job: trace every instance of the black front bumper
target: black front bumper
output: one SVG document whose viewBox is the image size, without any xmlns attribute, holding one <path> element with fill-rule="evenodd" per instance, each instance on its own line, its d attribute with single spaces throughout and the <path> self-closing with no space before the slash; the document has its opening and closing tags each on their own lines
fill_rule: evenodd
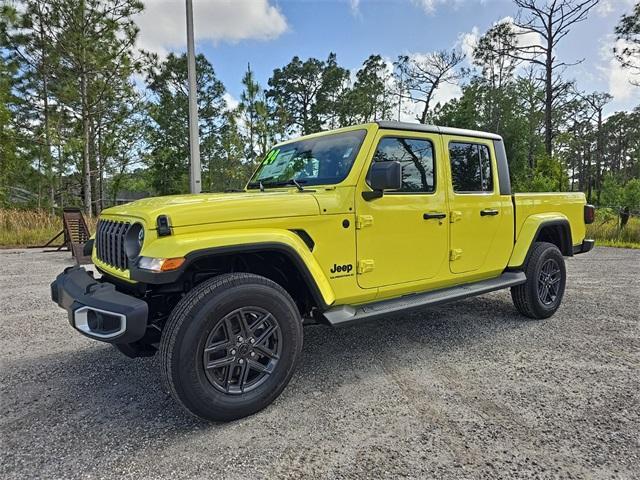
<svg viewBox="0 0 640 480">
<path fill-rule="evenodd" d="M 51 285 L 51 294 L 52 300 L 67 311 L 71 326 L 83 334 L 94 339 L 110 343 L 123 344 L 135 342 L 143 337 L 147 329 L 148 307 L 146 302 L 134 297 L 117 291 L 113 284 L 96 280 L 90 273 L 80 267 L 69 267 L 59 275 Z"/>
</svg>

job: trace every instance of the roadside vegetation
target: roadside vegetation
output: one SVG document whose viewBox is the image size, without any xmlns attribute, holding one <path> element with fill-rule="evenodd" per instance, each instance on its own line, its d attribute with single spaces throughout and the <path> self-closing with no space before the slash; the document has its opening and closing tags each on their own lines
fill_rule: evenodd
<svg viewBox="0 0 640 480">
<path fill-rule="evenodd" d="M 596 239 L 596 246 L 610 246 L 615 247 L 640 249 L 640 215 L 630 215 L 625 226 L 622 225 L 623 219 L 615 210 L 608 208 L 596 210 L 596 218 L 594 223 L 587 226 L 587 237 Z"/>
<path fill-rule="evenodd" d="M 61 217 L 42 210 L 4 209 L 0 208 L 0 247 L 5 248 L 43 245 L 51 239 L 62 230 L 62 224 Z M 95 221 L 88 220 L 89 227 L 92 232 L 95 230 Z M 53 243 L 58 246 L 62 242 L 63 238 L 62 236 Z"/>
</svg>

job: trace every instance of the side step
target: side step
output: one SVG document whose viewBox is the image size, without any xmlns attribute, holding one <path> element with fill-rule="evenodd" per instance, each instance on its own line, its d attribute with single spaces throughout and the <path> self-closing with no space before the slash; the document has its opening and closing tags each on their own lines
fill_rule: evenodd
<svg viewBox="0 0 640 480">
<path fill-rule="evenodd" d="M 505 272 L 500 277 L 438 290 L 408 295 L 393 299 L 380 301 L 358 306 L 343 305 L 331 308 L 323 313 L 327 321 L 334 327 L 345 325 L 353 322 L 376 318 L 393 313 L 410 310 L 432 305 L 437 305 L 478 295 L 501 289 L 507 288 L 524 283 L 526 279 L 524 272 Z"/>
</svg>

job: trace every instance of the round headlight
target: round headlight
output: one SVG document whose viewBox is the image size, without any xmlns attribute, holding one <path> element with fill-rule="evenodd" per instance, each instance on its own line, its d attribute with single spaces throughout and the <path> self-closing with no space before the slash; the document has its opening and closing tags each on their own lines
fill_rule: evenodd
<svg viewBox="0 0 640 480">
<path fill-rule="evenodd" d="M 124 243 L 125 251 L 129 259 L 134 259 L 138 257 L 142 248 L 144 241 L 144 230 L 143 226 L 139 223 L 135 223 L 130 226 L 126 234 Z"/>
</svg>

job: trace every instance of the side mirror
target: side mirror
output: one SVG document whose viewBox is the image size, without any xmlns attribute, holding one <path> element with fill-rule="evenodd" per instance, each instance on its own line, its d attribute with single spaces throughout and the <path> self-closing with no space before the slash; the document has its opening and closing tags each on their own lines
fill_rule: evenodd
<svg viewBox="0 0 640 480">
<path fill-rule="evenodd" d="M 400 162 L 396 161 L 388 161 L 386 162 L 374 162 L 370 169 L 368 177 L 368 182 L 373 191 L 369 192 L 366 191 L 362 193 L 363 197 L 366 201 L 382 197 L 384 190 L 396 190 L 401 188 L 402 184 L 402 168 Z"/>
</svg>

